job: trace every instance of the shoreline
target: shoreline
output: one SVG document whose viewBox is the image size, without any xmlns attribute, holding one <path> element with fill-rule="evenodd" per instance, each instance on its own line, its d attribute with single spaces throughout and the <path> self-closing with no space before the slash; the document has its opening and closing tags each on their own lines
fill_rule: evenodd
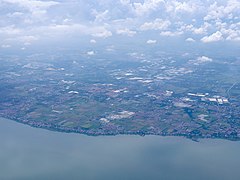
<svg viewBox="0 0 240 180">
<path fill-rule="evenodd" d="M 49 124 L 45 126 L 41 126 L 25 122 L 19 121 L 20 120 L 11 119 L 6 117 L 0 116 L 0 119 L 7 120 L 19 123 L 33 128 L 42 129 L 54 132 L 70 134 L 79 134 L 87 136 L 95 137 L 106 136 L 121 136 L 119 135 L 126 136 L 130 135 L 133 136 L 142 136 L 140 137 L 148 136 L 152 136 L 171 137 L 179 137 L 188 139 L 196 142 L 200 142 L 200 140 L 208 139 L 217 140 L 237 141 L 240 141 L 240 137 L 215 137 L 196 136 L 192 136 L 181 134 L 162 134 L 143 132 L 123 132 L 125 131 L 119 132 L 115 132 L 101 133 L 97 133 L 95 132 L 82 129 L 65 129 L 58 127 L 54 127 Z"/>
</svg>

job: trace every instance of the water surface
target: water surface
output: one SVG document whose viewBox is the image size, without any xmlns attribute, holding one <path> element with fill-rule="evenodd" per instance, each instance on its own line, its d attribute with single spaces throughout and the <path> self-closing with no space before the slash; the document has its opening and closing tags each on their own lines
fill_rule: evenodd
<svg viewBox="0 0 240 180">
<path fill-rule="evenodd" d="M 233 180 L 240 180 L 240 158 L 239 154 L 240 150 L 240 142 L 233 142 L 225 140 L 203 140 L 196 142 L 183 138 L 171 137 L 149 136 L 142 137 L 138 136 L 107 136 L 93 137 L 77 134 L 68 134 L 33 128 L 13 121 L 1 118 L 0 123 L 0 179 L 6 180 L 51 179 L 111 180 L 124 180 L 128 179 L 147 180 L 155 179 L 184 180 L 200 180 L 204 179 Z"/>
</svg>

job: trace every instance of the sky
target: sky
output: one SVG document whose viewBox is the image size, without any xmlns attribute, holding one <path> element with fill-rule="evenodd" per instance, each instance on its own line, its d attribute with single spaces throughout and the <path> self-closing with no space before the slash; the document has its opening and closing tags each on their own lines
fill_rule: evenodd
<svg viewBox="0 0 240 180">
<path fill-rule="evenodd" d="M 60 42 L 66 45 L 82 43 L 83 38 L 88 44 L 88 46 L 103 42 L 108 42 L 113 44 L 131 42 L 141 43 L 150 46 L 156 45 L 162 41 L 167 44 L 168 40 L 180 44 L 197 44 L 203 46 L 211 44 L 226 44 L 239 47 L 240 39 L 240 0 L 67 0 L 69 1 L 59 0 L 52 1 L 44 0 L 0 0 L 0 49 L 10 49 L 16 47 L 20 48 L 24 50 L 32 46 L 39 44 L 47 46 L 54 42 Z"/>
</svg>

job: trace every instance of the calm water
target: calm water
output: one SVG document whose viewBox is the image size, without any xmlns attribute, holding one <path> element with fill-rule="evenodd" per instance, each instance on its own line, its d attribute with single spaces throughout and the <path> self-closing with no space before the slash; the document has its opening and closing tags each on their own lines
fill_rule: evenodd
<svg viewBox="0 0 240 180">
<path fill-rule="evenodd" d="M 19 179 L 25 180 L 32 179 L 73 179 L 90 180 L 94 179 L 105 180 L 125 180 L 129 179 L 146 180 L 152 179 L 173 180 L 194 180 L 212 179 L 240 180 L 240 142 L 233 142 L 222 140 L 204 140 L 198 143 L 183 138 L 150 136 L 143 137 L 135 136 L 95 137 L 89 137 L 84 135 L 53 132 L 41 129 L 32 128 L 6 119 L 0 119 L 0 180 Z"/>
</svg>

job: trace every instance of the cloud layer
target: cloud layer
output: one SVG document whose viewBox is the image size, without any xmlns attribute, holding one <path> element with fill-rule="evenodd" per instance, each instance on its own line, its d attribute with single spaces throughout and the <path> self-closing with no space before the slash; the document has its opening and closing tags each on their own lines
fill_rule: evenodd
<svg viewBox="0 0 240 180">
<path fill-rule="evenodd" d="M 182 37 L 185 41 L 193 43 L 200 42 L 200 43 L 225 42 L 240 42 L 240 0 L 234 0 L 170 0 L 99 0 L 95 1 L 73 0 L 67 1 L 57 0 L 53 1 L 41 0 L 0 0 L 0 31 L 1 47 L 8 48 L 17 41 L 24 46 L 29 46 L 35 42 L 45 39 L 48 40 L 59 38 L 66 36 L 72 36 L 76 35 L 89 37 L 91 39 L 105 39 L 110 37 L 119 36 L 123 38 L 134 38 L 138 35 L 150 34 L 154 34 L 159 37 Z M 93 40 L 95 42 L 100 40 Z"/>
</svg>

